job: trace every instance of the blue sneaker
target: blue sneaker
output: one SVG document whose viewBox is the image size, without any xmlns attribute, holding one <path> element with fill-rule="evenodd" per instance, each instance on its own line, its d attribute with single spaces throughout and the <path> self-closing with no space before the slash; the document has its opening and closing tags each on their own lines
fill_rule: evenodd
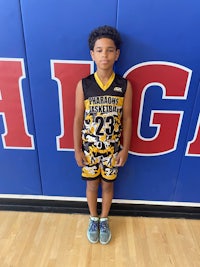
<svg viewBox="0 0 200 267">
<path fill-rule="evenodd" d="M 100 243 L 106 245 L 104 244 L 108 244 L 110 242 L 111 238 L 111 234 L 108 221 L 108 218 L 101 218 L 100 221 Z"/>
<path fill-rule="evenodd" d="M 99 218 L 97 217 L 90 217 L 89 224 L 87 232 L 87 236 L 88 240 L 92 243 L 97 243 L 99 240 Z"/>
</svg>

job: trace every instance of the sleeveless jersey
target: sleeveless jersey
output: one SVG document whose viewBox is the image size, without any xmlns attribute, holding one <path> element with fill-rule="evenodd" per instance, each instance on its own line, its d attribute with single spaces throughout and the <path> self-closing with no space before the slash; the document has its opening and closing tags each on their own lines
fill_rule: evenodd
<svg viewBox="0 0 200 267">
<path fill-rule="evenodd" d="M 97 147 L 99 143 L 103 143 L 104 148 L 113 144 L 119 143 L 122 129 L 121 121 L 124 98 L 127 86 L 127 80 L 116 74 L 114 74 L 114 78 L 112 82 L 108 88 L 104 90 L 100 86 L 98 82 L 95 78 L 94 74 L 82 79 L 82 84 L 84 95 L 85 114 L 84 119 L 84 123 L 82 132 L 82 136 L 83 144 L 86 143 L 94 144 Z"/>
</svg>

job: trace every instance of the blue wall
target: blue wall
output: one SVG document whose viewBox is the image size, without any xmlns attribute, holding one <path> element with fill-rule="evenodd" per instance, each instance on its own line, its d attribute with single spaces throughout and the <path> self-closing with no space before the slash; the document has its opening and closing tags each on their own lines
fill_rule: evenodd
<svg viewBox="0 0 200 267">
<path fill-rule="evenodd" d="M 22 0 L 1 0 L 0 5 L 0 32 L 1 36 L 0 49 L 0 113 L 0 194 L 16 194 L 79 197 L 85 197 L 85 184 L 80 177 L 81 170 L 77 167 L 74 157 L 71 128 L 73 117 L 75 84 L 82 76 L 91 73 L 94 67 L 90 57 L 87 42 L 89 32 L 97 26 L 107 24 L 118 27 L 123 39 L 120 59 L 116 65 L 116 71 L 130 79 L 134 91 L 133 124 L 134 132 L 128 161 L 119 173 L 119 177 L 115 184 L 115 199 L 191 202 L 200 202 L 200 181 L 198 165 L 200 161 L 199 109 L 200 105 L 199 81 L 200 75 L 200 37 L 198 33 L 200 3 L 196 1 L 189 2 L 185 0 L 171 1 L 149 0 L 102 0 L 99 6 L 99 1 L 89 0 L 82 1 L 56 0 L 30 1 Z M 153 122 L 155 114 L 167 115 L 160 125 Z M 166 147 L 174 137 L 173 149 L 161 151 L 160 147 Z M 158 139 L 164 126 L 168 127 L 159 141 Z M 9 90 L 13 90 L 13 99 L 9 97 Z M 151 143 L 155 153 L 150 152 Z M 9 120 L 9 116 L 13 117 L 13 124 Z M 10 139 L 3 138 L 7 135 Z M 17 114 L 23 114 L 19 118 Z M 146 86 L 144 91 L 142 85 Z"/>
</svg>

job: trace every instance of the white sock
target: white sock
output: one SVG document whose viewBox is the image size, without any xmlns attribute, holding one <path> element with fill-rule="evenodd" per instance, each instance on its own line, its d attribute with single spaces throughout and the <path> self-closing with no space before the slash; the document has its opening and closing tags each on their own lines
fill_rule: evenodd
<svg viewBox="0 0 200 267">
<path fill-rule="evenodd" d="M 100 219 L 97 217 L 90 216 L 90 219 L 94 221 L 98 221 Z"/>
</svg>

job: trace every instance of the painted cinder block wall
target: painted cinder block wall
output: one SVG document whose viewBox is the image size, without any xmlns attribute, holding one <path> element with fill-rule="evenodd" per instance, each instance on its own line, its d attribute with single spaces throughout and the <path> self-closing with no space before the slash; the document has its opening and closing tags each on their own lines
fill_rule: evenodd
<svg viewBox="0 0 200 267">
<path fill-rule="evenodd" d="M 179 202 L 200 202 L 200 177 L 199 173 L 200 155 L 199 113 L 200 101 L 199 85 L 200 71 L 200 37 L 198 33 L 200 3 L 196 1 L 138 0 L 131 1 L 127 0 L 93 1 L 46 0 L 40 1 L 28 0 L 1 0 L 0 5 L 0 33 L 1 37 L 0 48 L 0 135 L 0 194 L 42 196 L 85 197 L 85 183 L 80 178 L 81 170 L 77 167 L 74 157 L 72 137 L 72 128 L 74 108 L 74 95 L 76 83 L 82 77 L 94 71 L 95 67 L 90 57 L 87 42 L 89 32 L 97 26 L 107 24 L 117 27 L 123 38 L 120 58 L 115 67 L 115 71 L 131 80 L 133 87 L 133 136 L 128 160 L 125 166 L 120 170 L 118 179 L 115 184 L 115 199 L 128 200 Z"/>
</svg>

